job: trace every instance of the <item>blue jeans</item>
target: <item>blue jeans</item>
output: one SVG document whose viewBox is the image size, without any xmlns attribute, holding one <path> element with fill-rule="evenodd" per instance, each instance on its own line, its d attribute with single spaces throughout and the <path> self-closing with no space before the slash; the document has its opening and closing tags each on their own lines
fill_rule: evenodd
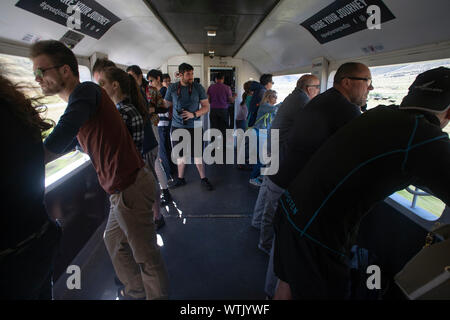
<svg viewBox="0 0 450 320">
<path fill-rule="evenodd" d="M 261 162 L 260 154 L 262 146 L 260 143 L 260 134 L 259 129 L 255 128 L 252 128 L 255 130 L 257 138 L 257 162 L 253 167 L 253 169 L 250 175 L 250 179 L 254 179 L 260 176 L 261 174 L 260 169 L 264 166 Z"/>
<path fill-rule="evenodd" d="M 176 169 L 176 165 L 172 162 L 171 157 L 171 153 L 172 149 L 170 137 L 170 125 L 168 126 L 158 126 L 159 142 L 159 155 L 162 162 L 162 165 L 168 179 L 175 173 Z"/>
</svg>

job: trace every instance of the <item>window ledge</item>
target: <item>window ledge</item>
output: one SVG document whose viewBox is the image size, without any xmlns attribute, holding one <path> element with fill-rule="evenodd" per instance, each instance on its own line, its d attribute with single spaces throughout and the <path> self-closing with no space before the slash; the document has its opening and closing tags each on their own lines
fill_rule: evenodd
<svg viewBox="0 0 450 320">
<path fill-rule="evenodd" d="M 428 231 L 431 231 L 434 226 L 436 222 L 449 223 L 450 218 L 445 215 L 441 215 L 441 217 L 438 217 L 423 209 L 419 207 L 414 208 L 410 208 L 411 202 L 401 196 L 394 193 L 390 196 L 385 199 L 385 202 L 404 215 Z"/>
<path fill-rule="evenodd" d="M 90 164 L 90 159 L 88 155 L 84 154 L 82 158 L 66 166 L 54 174 L 49 177 L 46 177 L 45 182 L 45 194 L 51 191 L 59 186 L 82 170 Z"/>
</svg>

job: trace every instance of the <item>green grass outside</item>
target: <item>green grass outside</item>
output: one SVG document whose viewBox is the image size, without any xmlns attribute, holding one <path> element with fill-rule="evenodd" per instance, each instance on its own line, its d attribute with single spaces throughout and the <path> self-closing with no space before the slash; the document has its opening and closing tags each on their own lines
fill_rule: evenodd
<svg viewBox="0 0 450 320">
<path fill-rule="evenodd" d="M 47 178 L 54 174 L 68 165 L 75 162 L 80 159 L 83 158 L 83 154 L 78 151 L 74 151 L 69 153 L 65 156 L 49 163 L 46 165 L 45 174 L 46 178 Z"/>
<path fill-rule="evenodd" d="M 417 199 L 416 203 L 416 207 L 419 207 L 426 210 L 431 213 L 437 217 L 440 217 L 445 207 L 445 205 L 442 201 L 435 197 L 431 196 L 419 196 Z M 407 199 L 412 203 L 413 195 L 407 191 L 406 190 L 402 190 L 397 192 L 399 195 Z M 416 187 L 410 186 L 410 187 L 413 191 Z"/>
</svg>

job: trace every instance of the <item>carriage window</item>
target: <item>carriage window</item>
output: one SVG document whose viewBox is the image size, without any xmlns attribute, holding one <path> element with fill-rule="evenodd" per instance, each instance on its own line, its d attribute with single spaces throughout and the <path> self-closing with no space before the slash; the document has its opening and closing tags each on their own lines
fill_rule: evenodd
<svg viewBox="0 0 450 320">
<path fill-rule="evenodd" d="M 33 65 L 29 58 L 3 54 L 0 54 L 0 72 L 14 83 L 20 84 L 23 89 L 26 96 L 30 97 L 36 97 L 43 96 L 39 86 L 35 81 L 33 73 Z M 50 185 L 80 166 L 89 159 L 88 156 L 78 151 L 74 151 L 61 157 L 46 165 L 46 179 L 45 183 L 46 187 Z M 42 115 L 46 118 L 53 120 L 56 124 L 66 108 L 67 103 L 56 95 L 44 97 L 41 101 L 47 107 L 47 111 Z M 91 77 L 89 68 L 79 65 L 80 82 L 90 81 Z M 48 135 L 53 129 L 49 129 L 44 135 Z"/>
<path fill-rule="evenodd" d="M 375 67 L 370 67 L 372 76 L 374 89 L 369 93 L 367 107 L 370 109 L 378 105 L 382 104 L 386 105 L 395 104 L 399 105 L 404 97 L 408 92 L 409 87 L 415 79 L 417 75 L 425 71 L 441 66 L 449 68 L 450 66 L 450 59 L 446 59 L 444 60 L 436 60 L 419 62 L 413 63 L 392 65 Z"/>
<path fill-rule="evenodd" d="M 304 74 L 295 74 L 291 75 L 275 76 L 272 79 L 274 82 L 272 89 L 276 91 L 277 93 L 277 103 L 279 103 L 283 102 L 286 97 L 295 89 L 297 81 Z"/>
<path fill-rule="evenodd" d="M 393 65 L 374 67 L 370 67 L 372 75 L 374 89 L 369 94 L 367 108 L 368 110 L 381 104 L 385 105 L 400 104 L 404 96 L 408 93 L 408 89 L 418 74 L 431 69 L 442 66 L 450 68 L 450 59 L 444 60 L 436 60 L 413 63 Z M 403 205 L 427 220 L 435 220 L 440 217 L 446 205 L 440 200 L 413 186 L 398 192 L 394 195 L 394 199 Z M 450 134 L 450 124 L 443 130 Z"/>
</svg>

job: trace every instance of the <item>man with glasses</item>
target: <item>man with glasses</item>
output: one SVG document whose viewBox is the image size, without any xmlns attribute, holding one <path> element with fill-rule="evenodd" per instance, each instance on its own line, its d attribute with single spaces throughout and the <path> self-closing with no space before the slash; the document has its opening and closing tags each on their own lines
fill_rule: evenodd
<svg viewBox="0 0 450 320">
<path fill-rule="evenodd" d="M 279 146 L 286 143 L 290 129 L 297 124 L 294 121 L 296 114 L 312 99 L 320 93 L 320 81 L 315 75 L 307 74 L 298 79 L 296 87 L 293 91 L 281 104 L 271 126 L 269 133 L 273 130 L 279 130 Z M 260 188 L 257 200 L 255 204 L 252 222 L 252 226 L 260 230 L 260 236 L 258 248 L 271 256 L 271 263 L 273 260 L 273 250 L 271 252 L 274 232 L 273 229 L 273 218 L 278 204 L 278 200 L 284 191 L 284 189 L 275 184 L 272 180 L 272 176 L 265 176 Z M 274 274 L 272 262 L 267 270 L 265 292 L 269 297 L 273 297 L 277 280 Z M 269 136 L 268 141 L 272 141 Z"/>
<path fill-rule="evenodd" d="M 414 182 L 430 189 L 435 196 L 450 204 L 450 142 L 447 133 L 441 131 L 450 120 L 450 69 L 441 67 L 421 73 L 410 87 L 400 106 L 379 106 L 370 110 L 350 122 L 333 135 L 313 156 L 280 199 L 275 219 L 276 233 L 276 256 L 275 271 L 280 278 L 289 284 L 294 299 L 350 299 L 350 250 L 355 241 L 361 220 L 372 207 L 393 193 L 402 189 Z M 359 84 L 370 85 L 369 75 L 351 73 L 345 77 Z M 381 234 L 382 230 L 374 230 L 373 235 Z M 364 279 L 360 287 L 366 287 Z"/>
<path fill-rule="evenodd" d="M 110 196 L 110 212 L 104 236 L 104 241 L 119 280 L 125 285 L 125 291 L 119 293 L 119 298 L 142 299 L 163 299 L 168 297 L 168 281 L 167 272 L 156 241 L 156 234 L 152 216 L 152 205 L 155 200 L 155 180 L 149 169 L 144 163 L 118 110 L 105 91 L 93 82 L 80 83 L 77 60 L 73 52 L 62 43 L 54 40 L 36 42 L 30 49 L 30 54 L 36 79 L 45 95 L 58 95 L 69 104 L 52 132 L 44 142 L 45 163 L 52 161 L 61 155 L 72 150 L 77 141 L 89 156 L 98 175 L 99 183 Z"/>
<path fill-rule="evenodd" d="M 349 62 L 340 66 L 335 74 L 333 87 L 315 97 L 302 109 L 297 112 L 293 118 L 294 124 L 289 132 L 286 142 L 280 145 L 279 166 L 279 171 L 269 179 L 280 188 L 286 189 L 303 168 L 314 153 L 327 139 L 348 122 L 361 114 L 360 107 L 365 105 L 369 91 L 373 89 L 371 82 L 371 73 L 367 66 L 361 63 Z M 281 290 L 286 285 L 281 281 Z"/>
</svg>

